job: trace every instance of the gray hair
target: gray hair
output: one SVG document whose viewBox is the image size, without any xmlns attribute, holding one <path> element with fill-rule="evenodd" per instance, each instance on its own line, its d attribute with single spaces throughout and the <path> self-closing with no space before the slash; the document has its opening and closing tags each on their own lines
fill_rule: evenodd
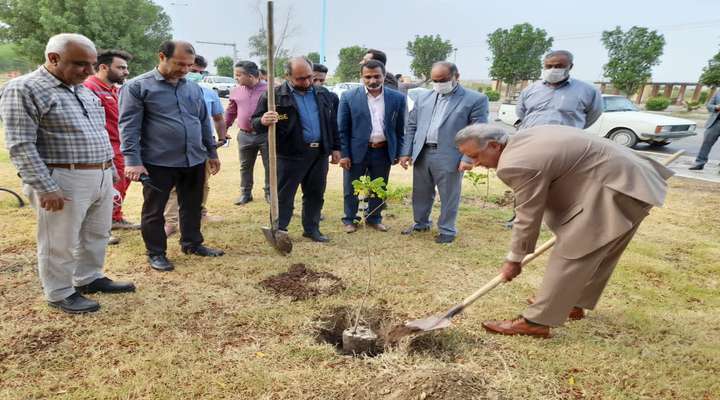
<svg viewBox="0 0 720 400">
<path fill-rule="evenodd" d="M 567 58 L 572 65 L 574 61 L 574 57 L 572 53 L 566 50 L 555 50 L 550 52 L 545 55 L 543 60 L 546 60 L 552 57 L 559 56 L 563 56 Z"/>
<path fill-rule="evenodd" d="M 455 144 L 458 146 L 466 142 L 471 140 L 475 141 L 479 148 L 484 149 L 491 142 L 496 142 L 502 145 L 506 145 L 509 135 L 503 126 L 492 124 L 473 124 L 464 128 L 457 133 L 455 137 Z"/>
<path fill-rule="evenodd" d="M 61 54 L 64 52 L 68 45 L 72 43 L 87 47 L 95 51 L 96 49 L 95 44 L 90 39 L 83 35 L 75 33 L 63 33 L 52 36 L 47 42 L 45 50 L 45 59 L 48 60 L 48 54 L 53 53 Z"/>
</svg>

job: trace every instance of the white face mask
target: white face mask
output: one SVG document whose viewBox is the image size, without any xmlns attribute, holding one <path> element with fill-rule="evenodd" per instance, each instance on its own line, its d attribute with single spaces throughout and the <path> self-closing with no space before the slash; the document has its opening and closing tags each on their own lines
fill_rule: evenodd
<svg viewBox="0 0 720 400">
<path fill-rule="evenodd" d="M 543 69 L 542 74 L 542 79 L 547 82 L 552 84 L 560 82 L 568 78 L 569 76 L 569 69 L 565 68 L 552 68 L 550 69 Z"/>
<path fill-rule="evenodd" d="M 433 90 L 442 95 L 448 94 L 449 93 L 454 89 L 455 85 L 455 81 L 450 80 L 452 81 L 442 82 L 434 82 L 432 83 L 433 87 Z"/>
</svg>

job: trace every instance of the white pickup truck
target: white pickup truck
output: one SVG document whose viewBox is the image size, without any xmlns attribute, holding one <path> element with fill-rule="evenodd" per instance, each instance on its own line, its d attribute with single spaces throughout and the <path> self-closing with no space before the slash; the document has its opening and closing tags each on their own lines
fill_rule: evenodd
<svg viewBox="0 0 720 400">
<path fill-rule="evenodd" d="M 696 135 L 696 125 L 694 121 L 641 111 L 626 97 L 614 95 L 603 95 L 603 113 L 597 121 L 585 131 L 610 139 L 617 143 L 631 148 L 641 141 L 654 146 L 664 146 L 670 143 L 674 139 Z M 515 104 L 502 104 L 498 112 L 498 119 L 507 124 L 515 126 L 520 122 L 515 112 Z"/>
</svg>

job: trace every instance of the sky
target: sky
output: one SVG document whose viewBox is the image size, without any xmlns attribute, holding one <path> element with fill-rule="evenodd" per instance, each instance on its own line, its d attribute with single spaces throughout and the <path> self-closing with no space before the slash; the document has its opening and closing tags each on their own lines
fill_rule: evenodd
<svg viewBox="0 0 720 400">
<path fill-rule="evenodd" d="M 607 62 L 607 53 L 600 40 L 602 31 L 619 26 L 625 30 L 635 25 L 655 29 L 664 35 L 666 42 L 660 65 L 653 67 L 652 79 L 656 82 L 695 82 L 710 58 L 720 50 L 720 0 L 606 0 L 587 2 L 576 0 L 533 1 L 529 0 L 387 0 L 379 1 L 327 0 L 326 64 L 332 73 L 338 62 L 337 54 L 341 48 L 356 45 L 383 50 L 388 54 L 387 68 L 390 72 L 411 75 L 406 46 L 417 35 L 438 34 L 459 49 L 448 59 L 457 63 L 462 79 L 475 80 L 489 79 L 490 55 L 486 42 L 488 34 L 499 28 L 506 28 L 525 22 L 546 30 L 554 39 L 553 49 L 567 49 L 575 55 L 574 77 L 589 81 L 602 80 L 602 65 Z M 211 60 L 222 55 L 233 55 L 230 47 L 196 43 L 197 41 L 236 42 L 240 59 L 248 59 L 248 37 L 258 31 L 261 21 L 256 10 L 257 0 L 154 0 L 171 16 L 174 37 L 194 42 L 198 52 Z M 288 39 L 288 47 L 295 56 L 313 51 L 320 52 L 321 0 L 275 0 L 276 34 L 289 9 L 296 33 Z M 259 6 L 265 11 L 265 0 Z"/>
</svg>

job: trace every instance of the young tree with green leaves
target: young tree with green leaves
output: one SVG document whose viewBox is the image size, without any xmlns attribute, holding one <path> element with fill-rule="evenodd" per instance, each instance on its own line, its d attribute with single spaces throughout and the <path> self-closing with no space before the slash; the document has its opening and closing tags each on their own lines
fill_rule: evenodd
<svg viewBox="0 0 720 400">
<path fill-rule="evenodd" d="M 217 75 L 221 76 L 230 77 L 234 77 L 234 62 L 232 57 L 228 56 L 223 56 L 215 59 L 214 64 L 217 70 Z"/>
<path fill-rule="evenodd" d="M 131 73 L 135 75 L 145 72 L 157 64 L 157 57 L 159 46 L 163 41 L 171 39 L 171 20 L 162 8 L 150 0 L 119 0 L 115 1 L 85 0 L 1 0 L 0 5 L 0 20 L 4 25 L 0 24 L 0 39 L 15 44 L 18 55 L 34 65 L 44 63 L 44 50 L 47 40 L 57 33 L 70 32 L 83 34 L 92 40 L 98 49 L 120 49 L 130 52 L 133 56 L 130 66 Z"/>
<path fill-rule="evenodd" d="M 407 43 L 407 54 L 412 57 L 412 61 L 410 67 L 414 75 L 426 81 L 430 79 L 430 73 L 433 63 L 446 60 L 453 50 L 453 46 L 449 40 L 444 40 L 438 35 L 433 36 L 429 35 L 422 36 L 416 35 L 414 40 Z"/>
<path fill-rule="evenodd" d="M 530 23 L 516 24 L 509 29 L 500 28 L 489 34 L 487 42 L 491 53 L 490 77 L 507 83 L 506 99 L 510 88 L 520 81 L 538 79 L 543 68 L 542 58 L 550 49 L 553 43 L 553 38 L 548 36 L 547 32 L 543 29 L 533 27 Z"/>
<path fill-rule="evenodd" d="M 652 67 L 659 64 L 665 43 L 664 37 L 656 31 L 643 27 L 634 26 L 625 32 L 618 26 L 614 30 L 602 32 L 602 42 L 608 51 L 609 61 L 604 66 L 604 76 L 610 79 L 612 85 L 627 96 L 633 96 L 651 77 Z"/>
<path fill-rule="evenodd" d="M 339 63 L 334 75 L 341 81 L 358 81 L 360 74 L 360 67 L 359 65 L 363 57 L 367 52 L 367 48 L 355 45 L 357 46 L 346 47 L 339 50 Z"/>
</svg>

